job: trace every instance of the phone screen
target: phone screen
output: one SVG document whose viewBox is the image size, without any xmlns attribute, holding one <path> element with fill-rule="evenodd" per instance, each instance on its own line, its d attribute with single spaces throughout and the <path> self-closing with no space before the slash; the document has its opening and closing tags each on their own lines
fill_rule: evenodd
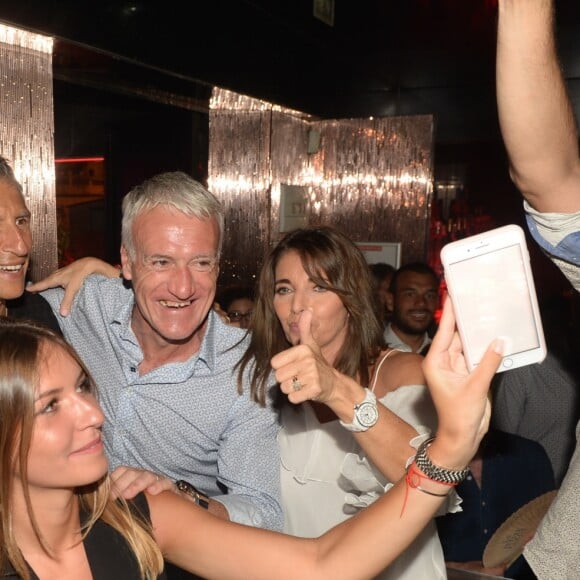
<svg viewBox="0 0 580 580">
<path fill-rule="evenodd" d="M 507 349 L 505 357 L 538 348 L 541 343 L 534 320 L 533 304 L 527 282 L 523 255 L 519 244 L 514 245 L 491 251 L 447 265 L 449 277 L 453 279 L 454 304 L 460 309 L 463 331 L 462 335 L 470 354 L 473 365 L 477 365 L 492 340 L 499 336 L 507 338 Z"/>
</svg>

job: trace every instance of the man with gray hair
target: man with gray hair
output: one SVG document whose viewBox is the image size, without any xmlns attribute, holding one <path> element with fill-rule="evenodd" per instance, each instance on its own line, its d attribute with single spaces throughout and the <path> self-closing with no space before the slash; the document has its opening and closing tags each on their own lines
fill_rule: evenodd
<svg viewBox="0 0 580 580">
<path fill-rule="evenodd" d="M 0 317 L 22 318 L 31 319 L 41 323 L 55 331 L 60 332 L 57 321 L 45 300 L 41 296 L 25 293 L 25 287 L 32 248 L 31 214 L 25 202 L 23 189 L 7 159 L 0 155 Z"/>
<path fill-rule="evenodd" d="M 282 528 L 282 513 L 279 501 L 279 459 L 277 443 L 278 419 L 269 400 L 265 407 L 252 400 L 248 392 L 238 392 L 234 367 L 247 346 L 244 332 L 225 324 L 213 310 L 224 225 L 222 206 L 208 190 L 183 172 L 157 174 L 129 192 L 123 201 L 121 260 L 123 279 L 89 276 L 84 282 L 67 317 L 58 313 L 64 291 L 59 287 L 42 292 L 56 314 L 66 339 L 74 346 L 98 383 L 100 402 L 105 412 L 104 441 L 112 469 L 122 465 L 156 472 L 179 483 L 178 487 L 203 507 L 217 515 L 244 524 L 278 530 Z"/>
</svg>

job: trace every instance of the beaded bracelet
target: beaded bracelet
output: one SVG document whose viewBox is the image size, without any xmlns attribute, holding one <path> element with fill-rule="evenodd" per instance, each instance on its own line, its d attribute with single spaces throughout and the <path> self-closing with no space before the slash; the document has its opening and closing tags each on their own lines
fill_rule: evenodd
<svg viewBox="0 0 580 580">
<path fill-rule="evenodd" d="M 434 437 L 423 442 L 417 450 L 414 460 L 417 466 L 427 478 L 433 481 L 444 484 L 457 485 L 467 477 L 469 473 L 469 468 L 458 470 L 447 469 L 433 464 L 427 453 L 427 449 L 431 445 L 435 438 Z"/>
<path fill-rule="evenodd" d="M 427 453 L 428 448 L 435 439 L 431 438 L 422 443 L 419 447 L 413 461 L 408 468 L 405 476 L 406 486 L 405 496 L 401 512 L 402 517 L 407 501 L 409 488 L 416 489 L 426 494 L 437 497 L 444 497 L 448 495 L 448 492 L 442 494 L 429 491 L 421 487 L 420 483 L 423 478 L 433 482 L 450 487 L 454 487 L 466 478 L 470 471 L 468 467 L 462 470 L 454 470 L 443 468 L 432 463 Z"/>
</svg>

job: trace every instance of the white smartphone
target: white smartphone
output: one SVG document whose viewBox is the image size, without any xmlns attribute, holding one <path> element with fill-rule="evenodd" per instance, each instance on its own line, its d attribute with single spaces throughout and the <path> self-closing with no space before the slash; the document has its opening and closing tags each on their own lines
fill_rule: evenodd
<svg viewBox="0 0 580 580">
<path fill-rule="evenodd" d="M 543 361 L 546 355 L 546 346 L 525 236 L 522 228 L 516 225 L 508 225 L 450 243 L 442 248 L 441 256 L 447 288 L 454 310 L 467 364 L 470 371 L 477 366 L 490 343 L 497 337 L 502 337 L 506 342 L 506 350 L 498 371 L 499 372 Z"/>
</svg>

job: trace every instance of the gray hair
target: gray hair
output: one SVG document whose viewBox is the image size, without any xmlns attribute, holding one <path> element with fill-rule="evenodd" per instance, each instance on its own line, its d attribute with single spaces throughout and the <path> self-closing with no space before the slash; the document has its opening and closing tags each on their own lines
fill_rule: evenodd
<svg viewBox="0 0 580 580">
<path fill-rule="evenodd" d="M 7 159 L 0 155 L 0 179 L 8 182 L 16 188 L 23 197 L 23 190 L 22 186 L 15 176 L 14 172 Z"/>
<path fill-rule="evenodd" d="M 158 206 L 170 206 L 188 216 L 203 219 L 215 218 L 219 227 L 218 258 L 221 252 L 224 229 L 224 215 L 222 206 L 218 199 L 201 184 L 183 172 L 168 172 L 153 176 L 134 188 L 124 197 L 122 205 L 122 243 L 131 259 L 135 258 L 135 251 L 132 228 L 135 219 L 141 214 Z"/>
</svg>

